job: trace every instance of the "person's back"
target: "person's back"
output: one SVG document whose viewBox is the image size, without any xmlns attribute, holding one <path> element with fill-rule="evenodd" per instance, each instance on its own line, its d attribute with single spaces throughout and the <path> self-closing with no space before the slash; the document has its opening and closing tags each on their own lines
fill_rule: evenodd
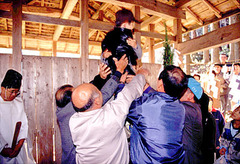
<svg viewBox="0 0 240 164">
<path fill-rule="evenodd" d="M 184 121 L 185 113 L 183 105 L 177 99 L 186 87 L 186 80 L 185 75 L 180 68 L 173 66 L 167 66 L 160 75 L 158 82 L 158 91 L 143 95 L 132 103 L 129 113 L 128 118 L 133 126 L 132 127 L 130 141 L 130 155 L 132 163 L 182 163 L 184 158 L 184 153 L 182 141 L 182 132 L 184 125 Z"/>
<path fill-rule="evenodd" d="M 200 100 L 202 116 L 203 132 L 202 152 L 203 157 L 203 163 L 212 164 L 214 161 L 214 154 L 216 151 L 216 124 L 214 116 L 208 111 L 209 99 L 208 95 L 204 93 Z"/>
<path fill-rule="evenodd" d="M 183 134 L 183 143 L 185 152 L 185 156 L 184 163 L 186 164 L 190 164 L 194 163 L 195 164 L 200 164 L 201 162 L 202 156 L 201 147 L 202 145 L 203 133 L 202 116 L 200 107 L 199 100 L 202 96 L 203 90 L 199 82 L 197 82 L 194 78 L 190 76 L 188 79 L 188 88 L 184 94 L 180 99 L 185 108 L 185 118 Z"/>
</svg>

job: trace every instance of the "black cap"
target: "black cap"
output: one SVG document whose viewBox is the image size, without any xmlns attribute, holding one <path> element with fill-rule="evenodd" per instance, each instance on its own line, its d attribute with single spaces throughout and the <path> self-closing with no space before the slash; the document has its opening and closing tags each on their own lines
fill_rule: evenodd
<svg viewBox="0 0 240 164">
<path fill-rule="evenodd" d="M 214 66 L 218 66 L 223 67 L 223 64 L 217 63 L 215 64 L 214 65 Z"/>
<path fill-rule="evenodd" d="M 19 89 L 21 86 L 22 75 L 16 71 L 11 69 L 9 69 L 6 74 L 1 84 L 1 87 L 8 88 L 15 88 Z"/>
<path fill-rule="evenodd" d="M 131 22 L 133 21 L 139 23 L 141 22 L 135 19 L 133 14 L 130 10 L 126 9 L 122 9 L 122 10 L 117 11 L 116 16 L 116 26 L 121 26 L 121 24 L 127 21 L 127 22 Z"/>
</svg>

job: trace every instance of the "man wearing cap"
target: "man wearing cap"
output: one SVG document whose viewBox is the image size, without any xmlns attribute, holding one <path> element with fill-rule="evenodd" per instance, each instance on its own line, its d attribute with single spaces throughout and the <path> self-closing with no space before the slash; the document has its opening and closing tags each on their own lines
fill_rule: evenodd
<svg viewBox="0 0 240 164">
<path fill-rule="evenodd" d="M 181 68 L 172 65 L 168 65 L 161 73 L 158 79 L 157 84 L 157 91 L 145 94 L 144 94 L 133 102 L 131 105 L 128 117 L 130 124 L 132 124 L 130 142 L 130 155 L 132 163 L 183 163 L 184 157 L 184 151 L 182 141 L 182 133 L 184 125 L 185 110 L 183 106 L 178 99 L 181 95 L 183 91 L 187 88 L 187 83 L 185 75 Z"/>
<path fill-rule="evenodd" d="M 32 157 L 31 151 L 28 146 L 24 144 L 26 141 L 28 134 L 28 123 L 22 100 L 20 96 L 18 96 L 20 92 L 19 92 L 21 85 L 22 75 L 15 70 L 10 69 L 7 72 L 1 84 L 0 108 L 0 163 L 36 163 Z M 21 122 L 18 128 L 16 127 L 17 122 Z M 17 133 L 18 129 L 20 131 Z"/>
<path fill-rule="evenodd" d="M 116 14 L 116 23 L 115 21 L 116 26 L 115 27 L 112 31 L 108 32 L 104 39 L 102 43 L 102 53 L 101 57 L 102 61 L 110 67 L 113 74 L 115 71 L 115 66 L 113 61 L 112 58 L 115 57 L 118 59 L 120 59 L 122 55 L 126 54 L 128 58 L 129 62 L 129 64 L 126 69 L 129 73 L 134 75 L 135 73 L 133 68 L 131 67 L 137 65 L 137 59 L 141 59 L 142 53 L 141 46 L 137 43 L 135 39 L 133 39 L 132 31 L 134 26 L 134 22 L 138 22 L 139 23 L 134 17 L 132 12 L 131 11 L 126 9 L 121 9 L 123 10 L 119 10 Z"/>
<path fill-rule="evenodd" d="M 183 134 L 183 140 L 182 140 L 184 147 L 185 152 L 185 156 L 184 163 L 187 164 L 197 164 L 201 163 L 201 153 L 202 155 L 201 149 L 203 136 L 202 115 L 199 103 L 198 102 L 201 97 L 203 93 L 203 90 L 199 82 L 198 82 L 193 78 L 188 78 L 188 87 L 184 94 L 181 98 L 180 100 L 184 106 L 185 108 L 185 118 Z"/>
</svg>

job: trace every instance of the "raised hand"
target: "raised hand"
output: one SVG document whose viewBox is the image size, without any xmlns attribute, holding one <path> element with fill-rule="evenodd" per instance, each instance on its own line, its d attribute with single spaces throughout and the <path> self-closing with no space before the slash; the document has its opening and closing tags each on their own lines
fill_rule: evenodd
<svg viewBox="0 0 240 164">
<path fill-rule="evenodd" d="M 106 79 L 107 77 L 111 72 L 110 68 L 105 64 L 101 63 L 100 66 L 100 71 L 99 72 L 100 76 L 102 79 Z"/>
<path fill-rule="evenodd" d="M 113 58 L 114 61 L 116 66 L 116 70 L 122 73 L 123 73 L 128 63 L 128 60 L 125 53 L 121 58 L 122 59 L 118 60 L 115 58 Z"/>
</svg>

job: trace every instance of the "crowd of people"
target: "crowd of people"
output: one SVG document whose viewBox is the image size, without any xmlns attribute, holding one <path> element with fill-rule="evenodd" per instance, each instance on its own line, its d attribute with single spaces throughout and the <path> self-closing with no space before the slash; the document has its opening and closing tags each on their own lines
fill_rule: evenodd
<svg viewBox="0 0 240 164">
<path fill-rule="evenodd" d="M 93 80 L 75 87 L 69 84 L 62 85 L 56 92 L 55 96 L 57 109 L 56 114 L 61 133 L 62 153 L 62 163 L 125 163 L 178 163 L 193 164 L 221 162 L 230 163 L 240 163 L 240 110 L 239 99 L 236 94 L 236 90 L 239 78 L 239 64 L 235 64 L 233 70 L 229 69 L 229 63 L 218 63 L 214 65 L 214 69 L 209 72 L 210 79 L 208 84 L 201 83 L 200 75 L 187 76 L 179 66 L 168 65 L 163 68 L 158 77 L 156 90 L 150 86 L 146 79 L 151 73 L 143 68 L 137 68 L 137 60 L 141 58 L 142 54 L 140 46 L 132 36 L 133 23 L 137 21 L 130 10 L 122 9 L 116 13 L 116 27 L 107 34 L 102 46 L 102 62 L 99 73 Z M 0 163 L 35 163 L 31 155 L 30 144 L 26 147 L 28 127 L 22 100 L 18 95 L 22 78 L 21 74 L 13 70 L 9 70 L 6 74 L 1 86 L 0 109 Z M 227 113 L 233 119 L 226 123 L 224 118 Z M 29 155 L 22 155 L 28 151 Z"/>
</svg>

